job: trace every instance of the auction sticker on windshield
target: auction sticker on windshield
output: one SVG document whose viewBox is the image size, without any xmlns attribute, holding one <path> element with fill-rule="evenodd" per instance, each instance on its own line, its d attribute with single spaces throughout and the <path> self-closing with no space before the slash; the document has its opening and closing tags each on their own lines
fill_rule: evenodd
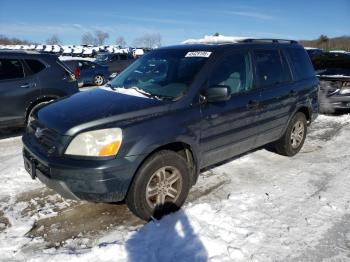
<svg viewBox="0 0 350 262">
<path fill-rule="evenodd" d="M 203 51 L 191 51 L 193 52 L 189 52 L 184 56 L 187 57 L 206 57 L 208 58 L 211 54 L 213 52 Z"/>
</svg>

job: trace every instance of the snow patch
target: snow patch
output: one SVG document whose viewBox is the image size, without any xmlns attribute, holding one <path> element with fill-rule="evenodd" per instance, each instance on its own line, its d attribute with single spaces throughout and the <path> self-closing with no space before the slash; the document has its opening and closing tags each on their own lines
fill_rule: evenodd
<svg viewBox="0 0 350 262">
<path fill-rule="evenodd" d="M 205 38 L 197 39 L 188 39 L 182 42 L 184 44 L 211 44 L 230 43 L 237 43 L 244 40 L 249 39 L 251 39 L 251 37 L 247 37 L 229 36 L 225 36 L 221 35 L 215 36 L 209 36 L 207 35 L 203 37 Z"/>
</svg>

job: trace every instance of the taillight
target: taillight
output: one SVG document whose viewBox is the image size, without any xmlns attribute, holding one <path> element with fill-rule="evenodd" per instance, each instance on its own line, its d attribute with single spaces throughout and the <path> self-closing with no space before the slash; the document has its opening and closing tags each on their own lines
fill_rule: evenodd
<svg viewBox="0 0 350 262">
<path fill-rule="evenodd" d="M 78 79 L 80 77 L 81 71 L 79 66 L 77 66 L 74 71 L 75 78 Z"/>
</svg>

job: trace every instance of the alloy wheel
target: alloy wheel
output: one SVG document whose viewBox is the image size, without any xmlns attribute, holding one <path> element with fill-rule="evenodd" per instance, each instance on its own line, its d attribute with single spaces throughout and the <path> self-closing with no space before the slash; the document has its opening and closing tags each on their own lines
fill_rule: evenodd
<svg viewBox="0 0 350 262">
<path fill-rule="evenodd" d="M 304 133 L 305 128 L 304 127 L 304 123 L 301 121 L 297 121 L 294 125 L 292 129 L 291 136 L 291 146 L 294 148 L 298 148 L 302 142 L 304 137 Z"/>
<path fill-rule="evenodd" d="M 101 75 L 97 75 L 96 77 L 95 75 L 95 84 L 99 86 L 103 84 L 104 80 L 102 76 Z"/>
<path fill-rule="evenodd" d="M 158 206 L 162 206 L 166 203 L 174 203 L 179 197 L 181 193 L 183 180 L 180 172 L 177 168 L 171 166 L 167 166 L 159 169 L 152 175 L 147 185 L 146 190 L 146 199 L 148 204 L 152 209 Z"/>
</svg>

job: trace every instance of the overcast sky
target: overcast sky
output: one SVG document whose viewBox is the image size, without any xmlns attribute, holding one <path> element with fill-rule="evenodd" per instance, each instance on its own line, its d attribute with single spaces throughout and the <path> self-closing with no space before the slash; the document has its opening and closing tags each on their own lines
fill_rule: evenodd
<svg viewBox="0 0 350 262">
<path fill-rule="evenodd" d="M 109 33 L 108 43 L 112 44 L 118 36 L 124 36 L 128 44 L 132 44 L 135 38 L 145 33 L 157 32 L 161 34 L 163 45 L 178 43 L 188 38 L 196 38 L 217 32 L 225 35 L 304 39 L 310 39 L 317 38 L 321 33 L 329 36 L 350 35 L 350 0 L 295 0 L 291 1 L 253 0 L 224 1 L 220 0 L 181 0 L 169 1 L 165 0 L 147 1 L 109 1 L 105 0 L 95 1 L 40 1 L 0 0 L 0 34 L 39 42 L 43 42 L 55 32 L 65 44 L 80 44 L 81 35 L 85 32 L 100 29 Z"/>
</svg>

